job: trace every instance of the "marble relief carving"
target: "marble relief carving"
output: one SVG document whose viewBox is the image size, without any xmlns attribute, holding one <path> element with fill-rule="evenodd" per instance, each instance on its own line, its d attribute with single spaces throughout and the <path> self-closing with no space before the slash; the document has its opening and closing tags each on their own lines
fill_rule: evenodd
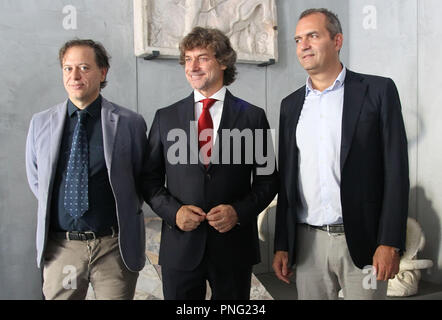
<svg viewBox="0 0 442 320">
<path fill-rule="evenodd" d="M 277 18 L 275 0 L 134 0 L 134 35 L 135 55 L 141 57 L 147 56 L 154 51 L 159 51 L 161 57 L 179 57 L 178 45 L 180 41 L 193 27 L 198 26 L 217 28 L 225 33 L 231 41 L 232 45 L 237 52 L 239 62 L 248 62 L 252 63 L 263 62 L 278 58 L 277 45 Z"/>
</svg>

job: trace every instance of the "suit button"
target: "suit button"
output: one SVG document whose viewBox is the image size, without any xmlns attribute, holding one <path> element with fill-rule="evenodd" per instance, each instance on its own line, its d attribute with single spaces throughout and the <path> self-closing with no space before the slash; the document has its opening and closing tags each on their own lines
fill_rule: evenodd
<svg viewBox="0 0 442 320">
<path fill-rule="evenodd" d="M 212 179 L 211 178 L 211 175 L 210 174 L 206 174 L 207 181 L 208 180 Z"/>
</svg>

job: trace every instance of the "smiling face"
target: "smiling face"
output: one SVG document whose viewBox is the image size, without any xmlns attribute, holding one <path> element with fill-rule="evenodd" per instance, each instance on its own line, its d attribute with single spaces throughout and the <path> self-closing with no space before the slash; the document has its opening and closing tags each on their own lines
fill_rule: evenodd
<svg viewBox="0 0 442 320">
<path fill-rule="evenodd" d="M 326 27 L 326 16 L 321 13 L 315 13 L 304 17 L 298 23 L 295 34 L 295 39 L 297 47 L 297 55 L 301 65 L 311 75 L 315 75 L 326 72 L 331 69 L 335 68 L 336 64 L 340 65 L 339 56 L 339 50 L 342 48 L 343 36 L 340 32 L 332 40 L 330 34 Z"/>
<path fill-rule="evenodd" d="M 63 82 L 70 99 L 77 107 L 82 109 L 86 107 L 96 99 L 100 92 L 100 85 L 106 78 L 107 69 L 98 67 L 95 58 L 95 53 L 93 48 L 86 46 L 73 46 L 67 50 L 63 58 L 62 64 L 63 72 Z"/>
<path fill-rule="evenodd" d="M 225 66 L 220 64 L 215 57 L 213 49 L 205 48 L 193 48 L 195 49 L 185 51 L 185 71 L 186 77 L 190 85 L 206 97 L 209 97 L 222 88 L 223 84 Z"/>
</svg>

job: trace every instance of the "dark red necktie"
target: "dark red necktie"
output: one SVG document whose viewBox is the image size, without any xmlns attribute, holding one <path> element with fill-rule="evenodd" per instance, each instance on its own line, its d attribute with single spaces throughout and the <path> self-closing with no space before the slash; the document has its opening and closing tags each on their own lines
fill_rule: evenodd
<svg viewBox="0 0 442 320">
<path fill-rule="evenodd" d="M 203 151 L 203 164 L 207 167 L 210 161 L 211 151 L 213 144 L 213 123 L 212 118 L 209 111 L 210 107 L 218 100 L 209 98 L 207 99 L 200 100 L 203 104 L 202 112 L 198 120 L 198 133 L 199 149 L 201 150 L 202 147 L 207 144 L 210 144 L 209 150 L 207 152 Z M 209 135 L 205 134 L 203 140 L 200 139 L 201 132 L 206 129 L 210 129 Z"/>
</svg>

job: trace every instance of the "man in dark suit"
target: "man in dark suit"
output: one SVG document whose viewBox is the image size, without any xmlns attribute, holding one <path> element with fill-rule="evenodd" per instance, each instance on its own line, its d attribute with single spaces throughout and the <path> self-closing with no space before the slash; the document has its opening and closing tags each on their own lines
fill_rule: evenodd
<svg viewBox="0 0 442 320">
<path fill-rule="evenodd" d="M 90 282 L 98 299 L 133 299 L 138 273 L 145 265 L 145 241 L 144 220 L 141 208 L 143 202 L 140 187 L 147 142 L 145 121 L 140 115 L 106 100 L 99 92 L 106 86 L 106 76 L 109 69 L 109 59 L 106 51 L 102 45 L 92 40 L 75 39 L 67 42 L 60 50 L 59 57 L 63 73 L 63 80 L 69 99 L 51 108 L 34 115 L 31 121 L 26 148 L 26 167 L 29 184 L 38 201 L 37 250 L 37 265 L 43 268 L 43 293 L 46 299 L 85 299 Z"/>
<path fill-rule="evenodd" d="M 299 61 L 309 75 L 307 84 L 284 99 L 281 104 L 279 142 L 279 168 L 281 175 L 275 230 L 275 253 L 273 267 L 278 278 L 288 283 L 291 275 L 290 267 L 296 263 L 296 283 L 299 299 L 336 299 L 341 288 L 346 299 L 385 299 L 388 279 L 394 278 L 399 269 L 400 251 L 404 250 L 409 189 L 407 143 L 398 92 L 392 79 L 355 73 L 345 68 L 340 62 L 339 54 L 343 41 L 341 26 L 336 15 L 325 9 L 309 9 L 301 14 L 296 30 L 295 38 Z M 377 273 L 376 277 L 368 273 L 371 269 Z"/>
<path fill-rule="evenodd" d="M 225 87 L 234 81 L 236 55 L 227 37 L 218 30 L 196 27 L 180 43 L 180 63 L 184 65 L 187 79 L 194 90 L 190 96 L 170 106 L 157 111 L 149 135 L 148 178 L 144 182 L 149 192 L 149 205 L 163 219 L 159 259 L 162 270 L 163 291 L 165 299 L 205 299 L 207 279 L 210 285 L 213 299 L 249 299 L 250 293 L 252 265 L 260 262 L 259 245 L 257 230 L 257 215 L 271 202 L 277 191 L 277 178 L 271 138 L 267 131 L 269 127 L 264 110 L 233 96 Z M 259 153 L 267 157 L 266 163 L 259 161 Z M 258 139 L 258 132 L 264 133 L 264 139 Z M 180 160 L 173 159 L 177 151 Z M 180 142 L 182 148 L 174 149 Z M 174 135 L 182 138 L 175 141 Z"/>
</svg>

